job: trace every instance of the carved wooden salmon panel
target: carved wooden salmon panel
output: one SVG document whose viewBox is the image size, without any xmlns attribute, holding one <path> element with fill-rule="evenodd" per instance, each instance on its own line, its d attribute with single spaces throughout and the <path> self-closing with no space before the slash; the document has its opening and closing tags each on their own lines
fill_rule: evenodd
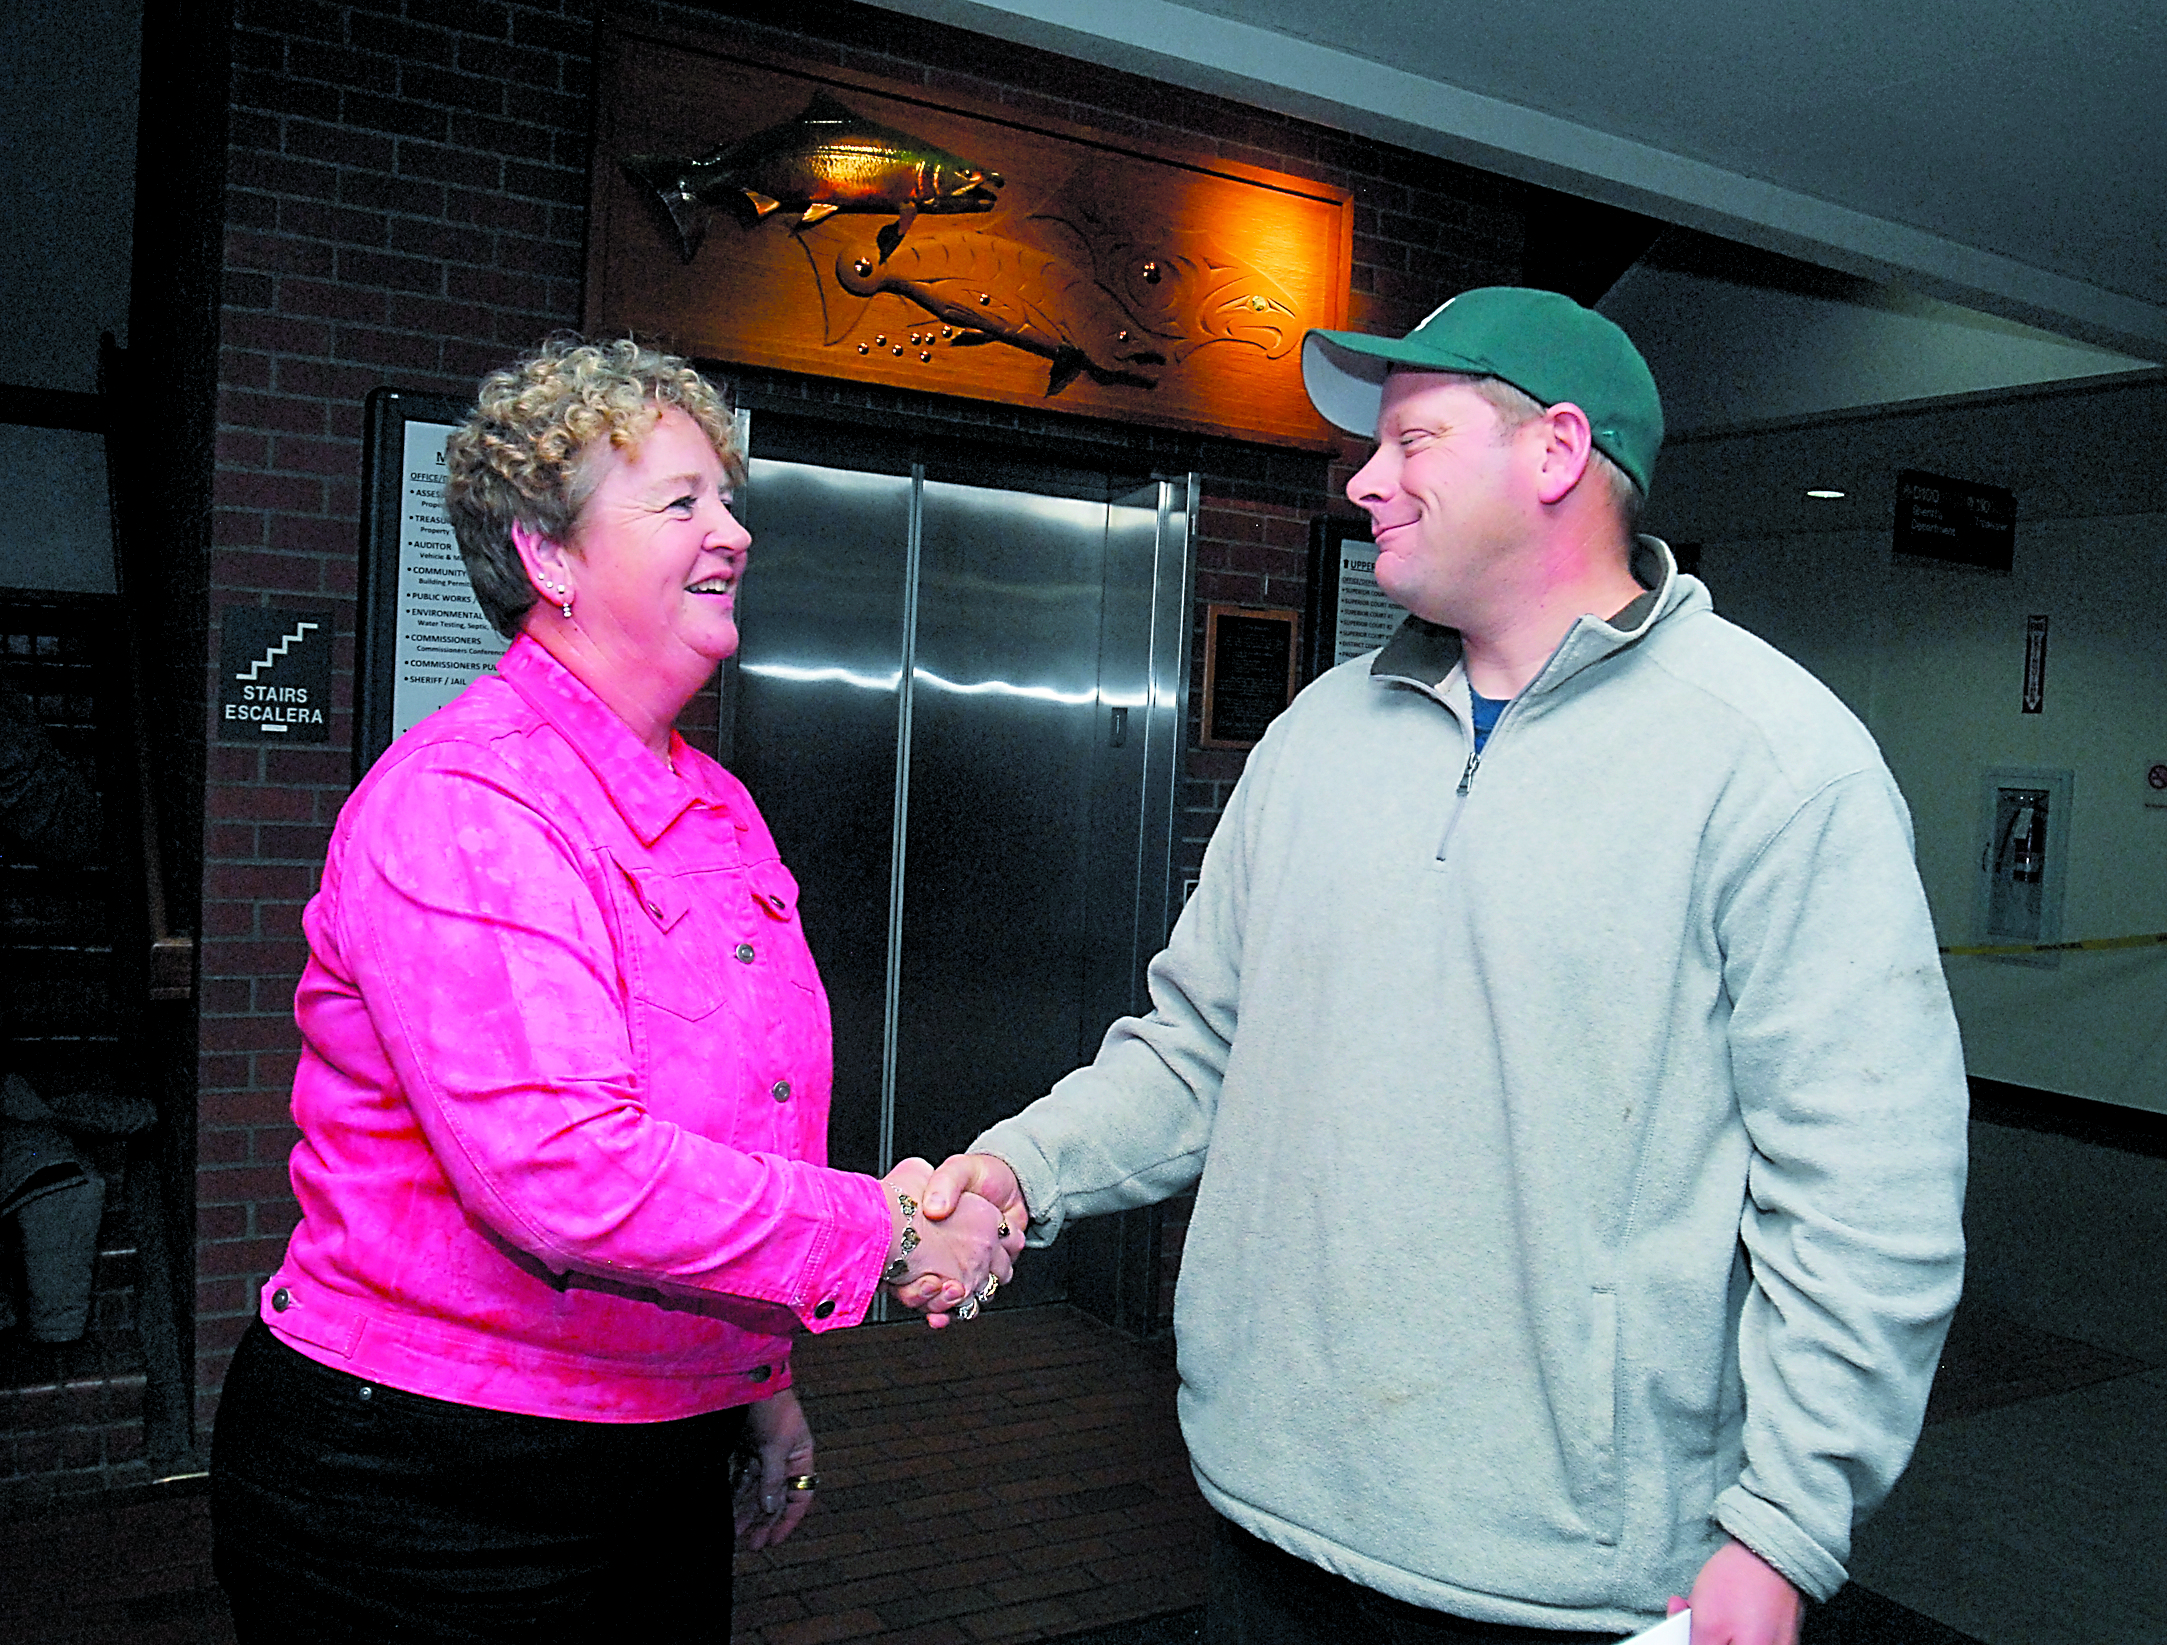
<svg viewBox="0 0 2167 1645">
<path fill-rule="evenodd" d="M 894 214 L 898 220 L 879 237 L 884 255 L 893 251 L 919 212 L 942 214 L 983 212 L 993 209 L 1003 177 L 913 135 L 860 117 L 822 90 L 798 116 L 697 158 L 638 154 L 623 161 L 626 172 L 652 189 L 676 227 L 683 259 L 690 262 L 704 237 L 711 207 L 726 206 L 753 223 L 781 209 L 801 210 L 800 227 L 841 212 Z"/>
<path fill-rule="evenodd" d="M 1036 247 L 983 232 L 954 230 L 912 237 L 882 261 L 873 247 L 845 247 L 835 260 L 835 277 L 844 292 L 864 300 L 888 291 L 903 296 L 955 330 L 950 347 L 1000 342 L 1045 356 L 1053 363 L 1047 394 L 1055 394 L 1085 371 L 1097 380 L 1152 387 L 1166 356 L 1159 340 L 1146 332 L 1085 272 Z M 831 320 L 831 342 L 848 336 L 864 313 L 862 304 L 838 329 Z"/>
<path fill-rule="evenodd" d="M 1299 316 L 1293 297 L 1266 273 L 1228 251 L 1203 232 L 1124 224 L 1087 200 L 1067 210 L 1037 212 L 1029 219 L 1033 232 L 1072 254 L 1071 260 L 1090 267 L 1094 278 L 1142 328 L 1161 340 L 1169 359 L 1178 366 L 1201 347 L 1220 342 L 1240 342 L 1259 348 L 1268 359 L 1280 359 L 1297 347 L 1309 324 Z"/>
</svg>

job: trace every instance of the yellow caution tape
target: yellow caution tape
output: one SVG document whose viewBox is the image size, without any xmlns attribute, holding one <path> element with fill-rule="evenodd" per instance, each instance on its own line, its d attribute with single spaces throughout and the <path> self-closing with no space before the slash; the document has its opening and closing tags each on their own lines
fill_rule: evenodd
<svg viewBox="0 0 2167 1645">
<path fill-rule="evenodd" d="M 2001 956 L 2061 952 L 2121 950 L 2167 944 L 2167 932 L 2153 934 L 2041 944 L 1974 946 L 1942 946 L 1938 952 L 1948 956 Z"/>
</svg>

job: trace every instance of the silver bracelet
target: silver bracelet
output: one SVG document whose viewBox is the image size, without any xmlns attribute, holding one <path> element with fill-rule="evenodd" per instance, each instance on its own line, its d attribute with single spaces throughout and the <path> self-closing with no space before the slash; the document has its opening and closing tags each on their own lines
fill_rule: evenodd
<svg viewBox="0 0 2167 1645">
<path fill-rule="evenodd" d="M 893 1286 L 902 1284 L 909 1276 L 907 1259 L 921 1241 L 915 1222 L 918 1205 L 914 1198 L 897 1190 L 896 1201 L 904 1216 L 904 1223 L 899 1242 L 901 1254 L 889 1263 L 883 1275 L 883 1283 Z"/>
</svg>

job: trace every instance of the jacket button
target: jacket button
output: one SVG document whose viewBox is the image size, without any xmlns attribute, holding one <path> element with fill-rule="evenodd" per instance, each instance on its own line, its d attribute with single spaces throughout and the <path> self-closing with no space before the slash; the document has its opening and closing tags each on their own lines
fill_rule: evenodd
<svg viewBox="0 0 2167 1645">
<path fill-rule="evenodd" d="M 752 944 L 746 943 L 741 943 L 734 949 L 734 956 L 739 962 L 749 964 L 755 960 L 755 950 Z"/>
<path fill-rule="evenodd" d="M 289 1289 L 281 1286 L 272 1294 L 271 1303 L 274 1311 L 284 1312 L 292 1305 L 293 1299 Z"/>
<path fill-rule="evenodd" d="M 763 1364 L 755 1367 L 749 1373 L 750 1379 L 759 1383 L 763 1383 L 770 1379 L 773 1373 L 771 1366 Z"/>
<path fill-rule="evenodd" d="M 775 1082 L 771 1089 L 771 1095 L 774 1100 L 779 1103 L 787 1101 L 791 1095 L 792 1088 L 790 1083 L 786 1078 Z"/>
<path fill-rule="evenodd" d="M 812 1311 L 815 1318 L 824 1320 L 832 1315 L 836 1307 L 836 1302 L 832 1299 L 825 1299 L 816 1305 Z"/>
</svg>

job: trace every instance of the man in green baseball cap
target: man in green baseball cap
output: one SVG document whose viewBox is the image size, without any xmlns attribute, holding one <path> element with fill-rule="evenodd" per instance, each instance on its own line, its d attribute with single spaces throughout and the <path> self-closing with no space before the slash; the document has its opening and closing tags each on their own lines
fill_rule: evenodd
<svg viewBox="0 0 2167 1645">
<path fill-rule="evenodd" d="M 1496 286 L 1470 291 L 1443 304 L 1402 340 L 1314 330 L 1304 339 L 1303 368 L 1312 402 L 1337 427 L 1379 440 L 1378 451 L 1349 487 L 1350 498 L 1371 512 L 1379 586 L 1414 615 L 1460 633 L 1481 737 L 1581 615 L 1621 612 L 1644 592 L 1630 565 L 1635 523 L 1664 433 L 1658 392 L 1644 360 L 1619 327 L 1560 293 Z"/>
<path fill-rule="evenodd" d="M 1183 1430 L 1200 1487 L 1218 1513 L 1207 1630 L 1215 1645 L 1325 1645 L 1372 1633 L 1410 1645 L 1617 1638 L 1692 1598 L 1691 1645 L 1797 1645 L 1803 1606 L 1843 1584 L 1853 1522 L 1877 1505 L 1907 1461 L 1960 1280 L 1967 1087 L 1902 801 L 1866 730 L 1806 672 L 1714 614 L 1708 592 L 1635 524 L 1663 434 L 1658 394 L 1638 351 L 1616 326 L 1556 293 L 1496 287 L 1458 295 L 1403 339 L 1311 332 L 1303 368 L 1320 413 L 1378 444 L 1347 490 L 1371 520 L 1377 583 L 1410 614 L 1389 642 L 1314 681 L 1252 751 L 1167 947 L 1150 966 L 1151 1012 L 1114 1024 L 1094 1061 L 937 1170 L 921 1201 L 934 1218 L 973 1188 L 1049 1244 L 1070 1220 L 1197 1189 L 1176 1299 Z"/>
<path fill-rule="evenodd" d="M 1333 425 L 1366 438 L 1375 434 L 1383 384 L 1392 371 L 1447 373 L 1508 383 L 1542 406 L 1571 401 L 1589 418 L 1594 445 L 1626 474 L 1644 498 L 1664 431 L 1658 391 L 1644 359 L 1619 326 L 1561 294 L 1525 288 L 1491 287 L 1465 292 L 1437 308 L 1404 339 L 1389 339 L 1351 332 L 1313 330 L 1304 338 L 1304 382 L 1314 405 Z"/>
</svg>

